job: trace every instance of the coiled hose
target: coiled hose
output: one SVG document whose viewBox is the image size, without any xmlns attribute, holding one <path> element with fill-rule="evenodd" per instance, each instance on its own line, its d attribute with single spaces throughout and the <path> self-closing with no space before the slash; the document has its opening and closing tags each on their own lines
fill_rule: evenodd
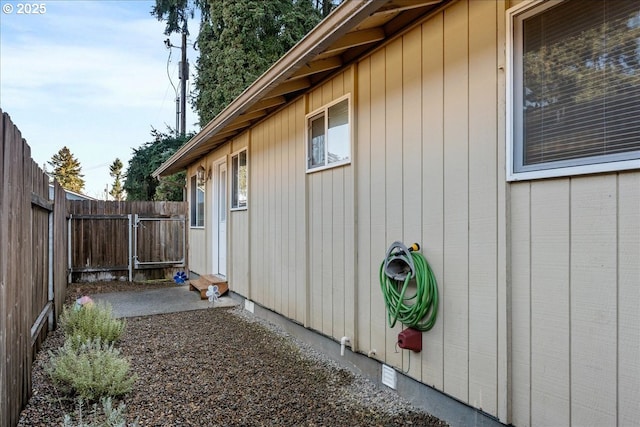
<svg viewBox="0 0 640 427">
<path fill-rule="evenodd" d="M 437 317 L 438 307 L 438 291 L 436 279 L 425 257 L 419 252 L 410 252 L 415 268 L 415 273 L 413 278 L 409 273 L 403 281 L 390 279 L 385 273 L 385 260 L 381 265 L 379 274 L 381 287 L 387 310 L 387 318 L 389 327 L 394 327 L 397 321 L 409 327 L 422 331 L 429 331 L 434 325 Z M 410 297 L 404 297 L 409 284 L 414 277 L 417 289 L 416 294 Z"/>
</svg>

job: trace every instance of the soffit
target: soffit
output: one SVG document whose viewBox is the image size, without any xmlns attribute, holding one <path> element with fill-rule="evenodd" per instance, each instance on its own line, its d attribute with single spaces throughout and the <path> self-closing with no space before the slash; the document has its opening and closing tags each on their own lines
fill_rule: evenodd
<svg viewBox="0 0 640 427">
<path fill-rule="evenodd" d="M 365 54 L 377 48 L 387 40 L 402 32 L 405 28 L 431 12 L 446 0 L 346 0 L 219 114 L 153 173 L 154 177 L 170 175 L 180 171 L 243 132 L 285 104 L 299 96 L 343 67 Z"/>
</svg>

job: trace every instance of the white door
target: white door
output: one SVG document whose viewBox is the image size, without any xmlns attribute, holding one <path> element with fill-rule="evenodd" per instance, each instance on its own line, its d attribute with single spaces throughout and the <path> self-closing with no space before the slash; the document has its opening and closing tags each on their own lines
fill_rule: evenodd
<svg viewBox="0 0 640 427">
<path fill-rule="evenodd" d="M 226 267 L 226 263 L 227 241 L 226 237 L 227 231 L 226 225 L 227 213 L 227 172 L 226 163 L 219 164 L 218 177 L 218 216 L 218 274 L 224 276 L 227 274 Z"/>
</svg>

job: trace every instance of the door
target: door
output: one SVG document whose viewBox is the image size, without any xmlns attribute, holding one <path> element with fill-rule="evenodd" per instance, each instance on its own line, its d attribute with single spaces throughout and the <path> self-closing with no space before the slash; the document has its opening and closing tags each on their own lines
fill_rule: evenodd
<svg viewBox="0 0 640 427">
<path fill-rule="evenodd" d="M 218 189 L 217 193 L 218 219 L 218 246 L 217 250 L 218 256 L 218 274 L 224 276 L 227 274 L 226 268 L 227 238 L 226 240 L 227 226 L 226 222 L 227 218 L 227 170 L 226 163 L 220 163 L 218 171 Z"/>
</svg>

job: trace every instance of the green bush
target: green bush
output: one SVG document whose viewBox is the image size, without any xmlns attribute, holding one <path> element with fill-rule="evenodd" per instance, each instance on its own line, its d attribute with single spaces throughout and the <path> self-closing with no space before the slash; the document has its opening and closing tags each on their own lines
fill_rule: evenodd
<svg viewBox="0 0 640 427">
<path fill-rule="evenodd" d="M 67 338 L 72 338 L 74 345 L 79 346 L 88 340 L 92 340 L 98 337 L 104 343 L 112 343 L 117 341 L 121 337 L 127 322 L 123 319 L 115 319 L 112 315 L 112 307 L 107 303 L 97 303 L 89 306 L 75 307 L 65 307 L 61 316 L 60 321 L 61 326 Z"/>
<path fill-rule="evenodd" d="M 63 346 L 55 352 L 50 352 L 50 360 L 45 369 L 53 381 L 63 392 L 80 397 L 89 401 L 95 401 L 102 397 L 111 396 L 115 397 L 128 393 L 138 377 L 130 374 L 130 363 L 112 343 L 103 343 L 100 338 L 89 340 L 78 346 L 68 337 Z"/>
<path fill-rule="evenodd" d="M 76 422 L 70 414 L 65 414 L 63 427 L 138 427 L 137 420 L 130 424 L 126 424 L 126 405 L 121 402 L 117 408 L 113 408 L 111 397 L 101 398 L 102 414 L 98 414 L 98 405 L 94 404 L 90 415 L 85 419 L 83 412 L 83 400 L 78 398 L 78 408 L 75 414 Z"/>
</svg>

